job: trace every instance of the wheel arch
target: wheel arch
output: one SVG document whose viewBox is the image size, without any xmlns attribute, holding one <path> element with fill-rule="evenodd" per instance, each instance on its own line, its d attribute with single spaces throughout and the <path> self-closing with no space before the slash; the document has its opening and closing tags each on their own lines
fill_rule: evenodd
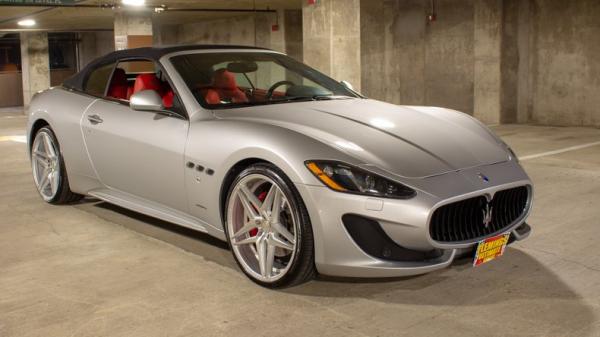
<svg viewBox="0 0 600 337">
<path fill-rule="evenodd" d="M 50 126 L 51 127 L 49 122 L 46 119 L 42 118 L 38 118 L 33 122 L 29 132 L 27 136 L 28 136 L 28 148 L 30 152 L 33 144 L 33 140 L 37 132 L 42 128 L 46 126 Z"/>
<path fill-rule="evenodd" d="M 219 213 L 221 222 L 224 227 L 225 225 L 225 212 L 228 193 L 231 186 L 237 175 L 241 172 L 246 168 L 252 165 L 259 163 L 266 163 L 277 166 L 275 164 L 265 159 L 256 157 L 251 157 L 244 159 L 240 160 L 233 165 L 226 173 L 222 182 L 219 194 Z"/>
</svg>

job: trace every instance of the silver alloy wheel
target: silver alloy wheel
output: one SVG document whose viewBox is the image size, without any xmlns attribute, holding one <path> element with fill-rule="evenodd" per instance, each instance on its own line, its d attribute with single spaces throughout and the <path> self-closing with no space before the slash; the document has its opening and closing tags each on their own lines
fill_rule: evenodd
<svg viewBox="0 0 600 337">
<path fill-rule="evenodd" d="M 34 181 L 40 194 L 45 201 L 51 201 L 57 194 L 60 181 L 60 162 L 58 149 L 51 136 L 46 130 L 41 130 L 36 136 L 32 148 L 31 159 Z"/>
<path fill-rule="evenodd" d="M 270 178 L 260 174 L 250 174 L 239 181 L 232 190 L 227 209 L 227 227 L 233 252 L 246 272 L 262 282 L 274 282 L 282 278 L 289 270 L 295 257 L 297 241 L 297 216 L 291 207 L 288 199 L 277 184 Z"/>
</svg>

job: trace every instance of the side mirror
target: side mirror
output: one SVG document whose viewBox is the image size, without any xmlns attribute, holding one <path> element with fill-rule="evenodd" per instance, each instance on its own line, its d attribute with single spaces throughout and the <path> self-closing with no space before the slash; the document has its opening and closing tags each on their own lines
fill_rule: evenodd
<svg viewBox="0 0 600 337">
<path fill-rule="evenodd" d="M 353 85 L 347 81 L 344 80 L 340 82 L 343 86 L 350 90 L 354 92 L 355 91 Z"/>
<path fill-rule="evenodd" d="M 130 98 L 130 108 L 134 110 L 142 111 L 146 111 L 161 112 L 165 110 L 161 96 L 157 92 L 153 90 L 144 90 L 133 94 Z"/>
</svg>

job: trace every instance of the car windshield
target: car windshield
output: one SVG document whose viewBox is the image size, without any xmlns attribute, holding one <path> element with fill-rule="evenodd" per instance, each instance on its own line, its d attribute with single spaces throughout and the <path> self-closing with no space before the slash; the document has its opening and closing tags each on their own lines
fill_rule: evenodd
<svg viewBox="0 0 600 337">
<path fill-rule="evenodd" d="M 283 54 L 264 52 L 228 52 L 226 53 L 199 53 L 180 55 L 170 58 L 171 62 L 201 105 L 211 108 L 219 108 L 271 104 L 277 104 L 309 100 L 347 99 L 360 96 L 340 83 L 313 69 Z"/>
</svg>

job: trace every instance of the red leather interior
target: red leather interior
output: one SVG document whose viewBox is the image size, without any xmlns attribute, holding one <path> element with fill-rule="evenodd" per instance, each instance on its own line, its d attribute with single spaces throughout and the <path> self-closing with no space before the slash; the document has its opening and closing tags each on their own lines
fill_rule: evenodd
<svg viewBox="0 0 600 337">
<path fill-rule="evenodd" d="M 171 108 L 173 105 L 174 94 L 173 90 L 169 89 L 168 89 L 164 95 L 162 96 L 163 102 L 163 106 L 166 108 Z"/>
<path fill-rule="evenodd" d="M 132 94 L 145 90 L 154 90 L 162 97 L 164 108 L 171 108 L 173 105 L 174 92 L 170 87 L 168 83 L 164 83 L 158 79 L 156 75 L 152 73 L 145 73 L 137 76 L 133 87 Z"/>
<path fill-rule="evenodd" d="M 204 94 L 206 102 L 209 104 L 219 104 L 223 101 L 230 101 L 234 103 L 248 102 L 247 96 L 239 88 L 236 82 L 235 75 L 225 69 L 220 69 L 214 72 L 211 86 Z"/>
<path fill-rule="evenodd" d="M 163 89 L 159 79 L 157 78 L 155 74 L 151 73 L 146 73 L 144 74 L 139 74 L 136 78 L 134 85 L 132 95 L 140 91 L 147 90 L 153 90 L 157 92 L 161 97 Z"/>
<path fill-rule="evenodd" d="M 221 103 L 221 99 L 217 91 L 212 89 L 208 89 L 205 94 L 205 100 L 207 103 L 208 104 L 219 104 Z"/>
<path fill-rule="evenodd" d="M 233 90 L 238 89 L 235 77 L 235 75 L 225 69 L 218 69 L 213 75 L 213 86 L 215 89 L 228 90 Z"/>
<path fill-rule="evenodd" d="M 113 74 L 107 95 L 109 97 L 125 100 L 129 98 L 128 92 L 129 86 L 128 86 L 126 74 L 124 70 L 120 68 L 116 68 Z"/>
</svg>

